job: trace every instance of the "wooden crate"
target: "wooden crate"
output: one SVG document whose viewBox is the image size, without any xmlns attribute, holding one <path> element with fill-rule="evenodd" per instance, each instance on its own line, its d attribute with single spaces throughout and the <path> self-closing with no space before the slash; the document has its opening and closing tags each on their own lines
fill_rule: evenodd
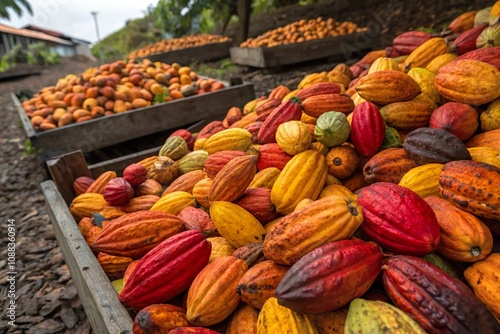
<svg viewBox="0 0 500 334">
<path fill-rule="evenodd" d="M 18 112 L 24 129 L 28 138 L 35 149 L 42 149 L 39 158 L 44 162 L 54 157 L 73 151 L 80 150 L 84 153 L 90 152 L 129 140 L 142 137 L 163 131 L 184 127 L 204 119 L 222 119 L 229 109 L 234 106 L 242 107 L 249 101 L 255 98 L 255 94 L 253 84 L 247 83 L 231 86 L 225 82 L 226 88 L 213 92 L 192 96 L 155 105 L 149 107 L 131 110 L 121 113 L 95 119 L 80 123 L 75 123 L 48 131 L 36 132 L 32 126 L 29 119 L 18 98 L 15 94 L 10 94 Z"/>
<path fill-rule="evenodd" d="M 331 60 L 346 61 L 357 56 L 374 47 L 378 46 L 379 42 L 379 37 L 377 33 L 370 31 L 303 42 L 272 47 L 251 48 L 231 47 L 230 52 L 232 62 L 236 64 L 262 68 L 267 68 L 300 63 L 308 61 L 326 58 L 330 58 Z"/>
<path fill-rule="evenodd" d="M 144 57 L 154 62 L 158 61 L 170 64 L 175 62 L 185 64 L 195 61 L 199 61 L 199 62 L 216 60 L 230 57 L 230 53 L 231 41 L 227 42 L 206 44 L 199 46 L 177 50 L 173 50 L 168 52 L 149 55 Z"/>
<path fill-rule="evenodd" d="M 61 249 L 82 303 L 94 333 L 105 334 L 132 334 L 132 319 L 126 309 L 118 299 L 118 296 L 106 275 L 79 230 L 76 222 L 70 212 L 66 203 L 59 192 L 54 182 L 50 180 L 40 183 L 47 205 L 49 214 L 58 243 Z"/>
</svg>

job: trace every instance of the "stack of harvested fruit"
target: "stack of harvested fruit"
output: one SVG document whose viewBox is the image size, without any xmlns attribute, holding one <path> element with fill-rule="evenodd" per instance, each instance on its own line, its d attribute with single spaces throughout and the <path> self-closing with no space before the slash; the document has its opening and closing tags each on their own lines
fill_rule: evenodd
<svg viewBox="0 0 500 334">
<path fill-rule="evenodd" d="M 257 37 L 248 39 L 239 45 L 242 47 L 254 48 L 259 47 L 272 47 L 280 45 L 290 44 L 313 40 L 350 34 L 367 30 L 367 28 L 360 28 L 355 23 L 349 22 L 339 22 L 332 18 L 325 20 L 321 17 L 308 20 L 304 19 L 291 23 L 273 30 L 268 31 Z"/>
<path fill-rule="evenodd" d="M 500 47 L 483 48 L 455 57 L 445 40 L 439 37 L 425 40 L 401 61 L 385 57 L 385 51 L 373 52 L 351 67 L 341 64 L 328 73 L 307 75 L 295 91 L 279 85 L 270 94 L 248 102 L 243 109 L 231 108 L 224 120 L 210 123 L 196 135 L 181 129 L 166 140 L 158 155 L 128 166 L 120 177 L 110 170 L 96 179 L 78 178 L 73 185 L 77 195 L 70 209 L 88 243 L 117 290 L 122 304 L 136 312 L 133 333 L 340 333 L 380 333 L 384 332 L 421 333 L 500 333 L 500 255 L 498 247 L 500 225 Z M 101 224 L 92 216 L 96 211 L 108 219 Z M 490 12 L 500 11 L 500 0 Z"/>
<path fill-rule="evenodd" d="M 231 40 L 229 37 L 225 36 L 206 34 L 198 34 L 194 35 L 191 35 L 178 38 L 174 38 L 160 41 L 150 45 L 148 45 L 140 49 L 136 50 L 129 54 L 129 59 L 136 58 L 146 57 L 146 56 L 160 53 L 164 53 L 175 50 L 185 49 L 208 44 L 230 42 Z"/>
<path fill-rule="evenodd" d="M 153 104 L 166 102 L 171 100 L 218 90 L 224 88 L 224 83 L 211 79 L 199 78 L 197 74 L 188 67 L 176 63 L 170 64 L 155 62 L 146 59 L 139 63 L 118 61 L 110 64 L 104 64 L 97 68 L 90 68 L 79 75 L 71 74 L 59 80 L 55 86 L 45 87 L 31 98 L 22 102 L 23 107 L 30 119 L 34 129 L 41 131 L 48 130 L 74 123 L 78 123 L 100 117 L 123 112 L 134 109 L 147 107 Z"/>
</svg>

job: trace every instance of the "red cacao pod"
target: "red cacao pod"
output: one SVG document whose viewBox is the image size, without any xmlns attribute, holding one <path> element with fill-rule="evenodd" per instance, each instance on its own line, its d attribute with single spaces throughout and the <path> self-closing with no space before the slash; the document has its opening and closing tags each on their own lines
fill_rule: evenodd
<svg viewBox="0 0 500 334">
<path fill-rule="evenodd" d="M 138 164 L 131 164 L 124 169 L 123 174 L 123 178 L 126 180 L 134 187 L 138 186 L 145 181 L 146 181 L 148 172 L 146 168 L 142 165 Z"/>
<path fill-rule="evenodd" d="M 160 183 L 155 180 L 151 179 L 148 179 L 136 188 L 136 194 L 137 196 L 150 195 L 162 196 L 163 190 L 164 192 L 163 187 Z"/>
<path fill-rule="evenodd" d="M 500 324 L 486 307 L 473 293 L 466 285 L 429 262 L 419 258 L 410 256 L 393 256 L 388 259 L 383 267 L 383 282 L 385 289 L 396 306 L 407 313 L 423 327 L 429 334 L 446 333 L 486 333 L 491 334 L 500 332 Z"/>
<path fill-rule="evenodd" d="M 439 128 L 450 132 L 463 141 L 465 141 L 471 137 L 476 131 L 479 126 L 479 115 L 475 108 L 467 104 L 455 102 L 448 102 L 436 109 L 431 115 L 429 122 L 429 128 Z"/>
<path fill-rule="evenodd" d="M 376 154 L 384 142 L 385 134 L 385 122 L 379 110 L 376 105 L 370 102 L 362 102 L 354 108 L 351 124 L 351 130 L 350 135 L 352 143 L 357 151 L 362 157 L 369 158 Z"/>
<path fill-rule="evenodd" d="M 234 203 L 240 206 L 252 214 L 256 218 L 258 219 L 260 223 L 265 224 L 279 217 L 279 213 L 276 211 L 275 207 L 270 198 L 271 189 L 267 188 L 250 188 L 245 191 Z"/>
<path fill-rule="evenodd" d="M 156 304 L 175 297 L 188 288 L 196 276 L 207 265 L 211 251 L 211 245 L 205 238 L 201 232 L 196 230 L 191 230 L 179 233 L 165 240 L 145 255 L 139 262 L 129 278 L 126 285 L 119 295 L 120 301 L 126 306 L 138 310 L 152 304 Z"/>
<path fill-rule="evenodd" d="M 325 82 L 319 82 L 308 86 L 298 91 L 295 96 L 301 100 L 299 101 L 303 101 L 307 98 L 311 96 L 325 94 L 340 94 L 341 90 L 339 85 L 335 83 Z"/>
<path fill-rule="evenodd" d="M 455 60 L 464 59 L 469 59 L 481 61 L 489 64 L 495 67 L 500 71 L 500 46 L 496 46 L 494 47 L 482 48 L 468 52 L 456 58 Z"/>
<path fill-rule="evenodd" d="M 276 108 L 282 103 L 282 99 L 276 98 L 268 98 L 265 102 L 259 105 L 255 110 L 256 115 L 260 115 L 271 112 Z"/>
<path fill-rule="evenodd" d="M 168 137 L 170 138 L 171 137 L 178 136 L 183 138 L 186 142 L 188 146 L 188 150 L 192 151 L 194 146 L 195 138 L 189 130 L 185 129 L 180 129 L 175 131 Z"/>
<path fill-rule="evenodd" d="M 264 121 L 255 121 L 243 128 L 248 131 L 252 134 L 252 142 L 253 144 L 257 144 L 258 143 L 257 136 L 260 129 Z"/>
<path fill-rule="evenodd" d="M 432 38 L 432 34 L 426 32 L 420 31 L 409 31 L 401 34 L 397 36 L 393 39 L 392 45 L 394 51 L 401 55 L 408 55 L 412 52 L 419 46 L 428 40 Z"/>
<path fill-rule="evenodd" d="M 130 183 L 124 178 L 116 177 L 108 182 L 104 188 L 103 193 L 104 198 L 110 205 L 115 206 L 119 206 L 127 204 L 134 195 L 134 189 Z"/>
<path fill-rule="evenodd" d="M 200 130 L 196 138 L 196 139 L 207 138 L 214 134 L 223 130 L 225 130 L 225 128 L 222 123 L 222 121 L 212 121 Z"/>
<path fill-rule="evenodd" d="M 380 272 L 383 261 L 383 253 L 379 246 L 372 242 L 366 242 L 359 239 L 350 239 L 325 244 L 306 254 L 290 268 L 278 285 L 276 291 L 279 304 L 301 313 L 322 313 L 337 309 L 349 303 L 352 299 L 362 296 L 374 282 Z"/>
<path fill-rule="evenodd" d="M 216 228 L 209 214 L 205 210 L 189 206 L 180 211 L 178 216 L 184 223 L 185 228 L 188 230 L 198 230 L 202 232 L 207 236 L 212 235 L 216 232 Z"/>
<path fill-rule="evenodd" d="M 73 183 L 73 188 L 77 196 L 78 195 L 85 193 L 86 191 L 95 180 L 89 177 L 83 176 L 76 178 Z"/>
<path fill-rule="evenodd" d="M 205 161 L 204 170 L 207 173 L 208 177 L 213 179 L 218 173 L 228 162 L 237 157 L 245 155 L 245 152 L 234 150 L 223 150 L 225 151 L 220 151 L 210 155 Z"/>
<path fill-rule="evenodd" d="M 468 30 L 460 34 L 454 42 L 453 47 L 458 55 L 462 55 L 466 53 L 471 51 L 476 50 L 476 41 L 478 37 L 481 33 L 488 25 L 487 24 L 483 24 Z"/>
<path fill-rule="evenodd" d="M 292 158 L 293 156 L 285 152 L 281 149 L 277 143 L 271 143 L 259 146 L 259 155 L 257 161 L 257 168 L 259 171 L 269 167 L 273 167 L 277 168 L 281 171 L 285 166 Z"/>
<path fill-rule="evenodd" d="M 302 115 L 302 109 L 299 98 L 293 97 L 284 102 L 274 109 L 270 115 L 266 119 L 262 125 L 258 133 L 257 137 L 259 144 L 276 143 L 275 134 L 279 125 L 286 122 L 293 120 L 300 120 Z"/>
<path fill-rule="evenodd" d="M 435 214 L 430 206 L 414 192 L 404 187 L 388 182 L 378 182 L 361 189 L 358 195 L 358 203 L 362 206 L 364 221 L 361 226 L 361 231 L 372 240 L 376 242 L 382 247 L 398 254 L 405 254 L 418 256 L 427 254 L 436 250 L 440 241 L 440 229 Z"/>
</svg>

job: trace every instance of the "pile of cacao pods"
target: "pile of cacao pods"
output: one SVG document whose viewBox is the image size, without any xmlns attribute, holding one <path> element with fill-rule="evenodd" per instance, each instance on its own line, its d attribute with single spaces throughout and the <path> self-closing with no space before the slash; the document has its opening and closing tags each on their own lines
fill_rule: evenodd
<svg viewBox="0 0 500 334">
<path fill-rule="evenodd" d="M 232 41 L 229 37 L 217 35 L 207 34 L 196 34 L 181 37 L 164 40 L 146 46 L 140 49 L 134 51 L 129 54 L 128 58 L 130 59 L 144 57 L 154 54 L 163 53 L 171 51 L 195 47 L 204 45 L 208 44 L 228 42 Z"/>
<path fill-rule="evenodd" d="M 130 61 L 126 63 L 120 60 L 110 64 L 104 64 L 94 68 L 90 68 L 78 75 L 72 74 L 60 79 L 54 86 L 44 87 L 32 97 L 22 102 L 22 106 L 28 116 L 35 131 L 42 131 L 49 130 L 74 123 L 79 123 L 94 119 L 173 100 L 217 90 L 224 88 L 224 84 L 218 80 L 202 78 L 188 66 L 182 66 L 177 63 L 168 64 L 145 59 L 140 62 Z"/>
<path fill-rule="evenodd" d="M 295 90 L 279 85 L 270 94 L 248 102 L 242 109 L 232 107 L 223 120 L 210 123 L 196 135 L 185 130 L 174 131 L 157 155 L 127 166 L 121 177 L 109 170 L 94 180 L 83 176 L 74 181 L 76 196 L 70 207 L 82 233 L 118 293 L 120 301 L 135 313 L 133 333 L 500 333 L 500 121 L 500 47 L 485 47 L 456 56 L 442 37 L 423 41 L 401 63 L 375 50 L 351 67 L 341 63 L 329 72 L 307 75 Z M 490 9 L 500 10 L 500 1 Z"/>
</svg>

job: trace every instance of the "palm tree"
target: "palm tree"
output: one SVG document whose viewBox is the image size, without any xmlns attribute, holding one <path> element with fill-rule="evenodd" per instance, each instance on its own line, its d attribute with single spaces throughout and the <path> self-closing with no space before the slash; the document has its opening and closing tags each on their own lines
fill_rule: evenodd
<svg viewBox="0 0 500 334">
<path fill-rule="evenodd" d="M 33 14 L 32 8 L 31 6 L 27 0 L 0 0 L 0 18 L 10 19 L 10 14 L 9 9 L 10 9 L 15 12 L 18 16 L 22 16 L 24 10 L 27 10 L 32 16 Z"/>
</svg>

